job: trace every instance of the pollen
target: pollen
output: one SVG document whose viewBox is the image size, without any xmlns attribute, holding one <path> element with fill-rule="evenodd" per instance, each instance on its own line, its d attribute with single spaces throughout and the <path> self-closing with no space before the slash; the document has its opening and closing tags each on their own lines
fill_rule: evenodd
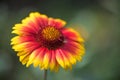
<svg viewBox="0 0 120 80">
<path fill-rule="evenodd" d="M 42 30 L 42 34 L 43 38 L 49 41 L 51 41 L 55 40 L 59 38 L 61 34 L 59 30 L 54 27 L 48 26 L 50 27 L 47 27 Z"/>
</svg>

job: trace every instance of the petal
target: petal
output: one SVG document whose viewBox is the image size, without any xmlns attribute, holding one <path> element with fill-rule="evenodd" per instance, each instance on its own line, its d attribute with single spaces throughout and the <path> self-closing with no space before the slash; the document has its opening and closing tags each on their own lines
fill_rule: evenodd
<svg viewBox="0 0 120 80">
<path fill-rule="evenodd" d="M 35 18 L 37 23 L 38 23 L 39 27 L 43 28 L 44 27 L 48 26 L 48 17 L 46 15 L 40 14 L 37 12 L 29 14 L 32 15 L 33 14 Z"/>
<path fill-rule="evenodd" d="M 66 45 L 65 43 L 63 47 L 60 48 L 63 50 L 68 51 L 66 52 L 71 53 L 72 56 L 77 60 L 81 61 L 81 57 L 84 55 L 85 51 L 83 43 L 79 43 L 71 40 L 67 40 Z"/>
<path fill-rule="evenodd" d="M 51 58 L 51 54 L 49 50 L 46 50 L 43 60 L 43 62 L 41 68 L 42 69 L 48 69 L 49 67 L 50 60 Z"/>
<path fill-rule="evenodd" d="M 27 53 L 25 54 L 21 56 L 20 55 L 19 61 L 20 59 L 20 63 L 21 61 L 23 65 L 27 63 L 29 59 L 29 53 Z"/>
<path fill-rule="evenodd" d="M 37 54 L 38 52 L 38 54 L 34 60 L 33 61 L 33 65 L 34 67 L 41 66 L 42 66 L 43 62 L 43 58 L 45 54 L 45 50 L 43 49 L 42 51 L 42 47 L 40 50 L 39 48 L 36 52 Z"/>
<path fill-rule="evenodd" d="M 51 52 L 51 56 L 50 65 L 50 70 L 58 71 L 59 66 L 56 59 L 55 54 L 56 54 L 54 50 L 49 51 Z"/>
<path fill-rule="evenodd" d="M 29 42 L 25 42 L 20 44 L 13 45 L 12 48 L 16 51 L 29 51 L 30 52 L 37 48 L 39 48 L 41 45 L 36 42 L 31 42 L 33 41 Z"/>
<path fill-rule="evenodd" d="M 34 26 L 37 26 L 35 24 L 30 21 L 28 23 L 24 24 L 16 24 L 15 27 L 12 28 L 15 29 L 11 32 L 19 35 L 33 35 L 37 33 L 39 29 L 39 25 L 37 30 Z"/>
<path fill-rule="evenodd" d="M 69 52 L 65 50 L 62 50 L 62 51 L 71 64 L 75 64 L 76 62 L 76 60 L 72 54 L 72 53 Z M 71 66 L 70 67 L 71 69 Z"/>
<path fill-rule="evenodd" d="M 23 51 L 24 48 L 25 50 L 25 45 L 29 44 L 26 42 L 27 43 L 22 43 L 17 45 L 13 45 L 12 48 L 16 51 Z"/>
<path fill-rule="evenodd" d="M 65 38 L 69 39 L 80 42 L 84 42 L 83 38 L 75 31 L 74 30 L 69 28 L 70 29 L 66 28 L 68 29 L 63 29 L 61 30 Z"/>
<path fill-rule="evenodd" d="M 19 35 L 24 35 L 22 34 L 27 35 L 35 34 L 43 27 L 49 26 L 48 25 L 48 17 L 46 15 L 42 15 L 37 12 L 33 13 L 31 13 L 30 16 L 22 20 L 22 24 L 17 24 L 12 28 L 15 29 L 11 32 Z"/>
<path fill-rule="evenodd" d="M 23 42 L 31 41 L 35 41 L 35 38 L 32 36 L 16 36 L 17 37 L 13 37 L 11 40 L 11 45 L 16 44 L 25 43 Z"/>
<path fill-rule="evenodd" d="M 65 69 L 71 68 L 72 67 L 71 64 L 68 59 L 66 55 L 68 53 L 63 52 L 61 49 L 57 49 L 59 50 L 56 50 L 56 58 L 59 64 Z"/>
<path fill-rule="evenodd" d="M 26 54 L 27 53 L 29 52 L 26 51 L 21 51 L 17 53 L 17 56 L 22 56 Z"/>
<path fill-rule="evenodd" d="M 63 67 L 64 69 L 65 65 L 63 56 L 61 52 L 58 51 L 60 50 L 56 50 L 56 59 L 59 65 Z"/>
<path fill-rule="evenodd" d="M 42 64 L 44 53 L 45 49 L 43 48 L 37 48 L 39 49 L 35 49 L 31 54 L 29 58 L 29 60 L 26 66 L 28 67 L 29 66 L 33 63 L 34 65 L 34 67 L 36 67 L 40 64 Z"/>
<path fill-rule="evenodd" d="M 66 22 L 60 19 L 56 19 L 50 18 L 49 19 L 48 25 L 51 26 L 58 28 L 61 28 L 65 26 Z"/>
</svg>

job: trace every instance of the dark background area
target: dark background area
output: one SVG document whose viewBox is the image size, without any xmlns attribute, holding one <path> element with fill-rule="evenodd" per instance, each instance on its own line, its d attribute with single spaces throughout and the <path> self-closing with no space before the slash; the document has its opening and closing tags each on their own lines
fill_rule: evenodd
<svg viewBox="0 0 120 80">
<path fill-rule="evenodd" d="M 11 34 L 12 28 L 16 23 L 20 23 L 22 19 L 23 19 L 28 16 L 30 12 L 34 12 L 36 11 L 49 16 L 49 17 L 60 18 L 66 21 L 67 23 L 66 27 L 71 27 L 81 33 L 86 42 L 85 43 L 86 53 L 84 57 L 82 62 L 77 62 L 77 64 L 73 65 L 73 69 L 67 71 L 61 68 L 59 72 L 55 73 L 55 72 L 48 71 L 48 80 L 101 80 L 120 80 L 120 51 L 119 47 L 120 43 L 120 29 L 119 25 L 120 21 L 119 4 L 120 2 L 117 0 L 0 0 L 0 80 L 43 80 L 43 75 L 44 71 L 43 71 L 38 68 L 33 68 L 32 64 L 28 69 L 19 62 L 19 58 L 16 56 L 16 52 L 13 51 L 10 44 L 10 39 L 15 35 Z"/>
</svg>

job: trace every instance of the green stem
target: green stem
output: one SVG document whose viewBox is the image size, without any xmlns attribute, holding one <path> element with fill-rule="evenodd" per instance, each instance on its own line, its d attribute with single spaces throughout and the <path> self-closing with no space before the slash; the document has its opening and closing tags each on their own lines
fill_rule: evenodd
<svg viewBox="0 0 120 80">
<path fill-rule="evenodd" d="M 47 70 L 44 70 L 44 80 L 47 80 Z"/>
</svg>

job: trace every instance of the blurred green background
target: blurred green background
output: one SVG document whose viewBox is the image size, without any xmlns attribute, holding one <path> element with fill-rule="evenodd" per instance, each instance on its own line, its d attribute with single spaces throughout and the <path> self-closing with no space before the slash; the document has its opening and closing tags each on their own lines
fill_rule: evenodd
<svg viewBox="0 0 120 80">
<path fill-rule="evenodd" d="M 10 40 L 13 36 L 13 34 L 11 34 L 12 28 L 15 24 L 21 22 L 22 19 L 29 15 L 29 13 L 33 11 L 37 11 L 47 15 L 51 17 L 58 18 L 60 18 L 66 21 L 67 21 L 67 27 L 71 27 L 75 29 L 82 34 L 82 35 L 86 41 L 85 44 L 86 49 L 86 53 L 84 57 L 82 62 L 79 62 L 75 65 L 74 65 L 72 70 L 64 71 L 66 70 L 60 69 L 60 71 L 56 73 L 49 71 L 48 72 L 48 80 L 120 80 L 120 51 L 119 47 L 120 43 L 120 26 L 119 28 L 120 19 L 119 6 L 120 2 L 116 0 L 0 0 L 0 80 L 43 80 L 43 75 L 44 71 L 43 71 L 38 68 L 34 68 L 31 65 L 28 69 L 19 62 L 19 58 L 16 56 L 16 52 L 14 52 L 11 48 L 10 44 Z"/>
</svg>

